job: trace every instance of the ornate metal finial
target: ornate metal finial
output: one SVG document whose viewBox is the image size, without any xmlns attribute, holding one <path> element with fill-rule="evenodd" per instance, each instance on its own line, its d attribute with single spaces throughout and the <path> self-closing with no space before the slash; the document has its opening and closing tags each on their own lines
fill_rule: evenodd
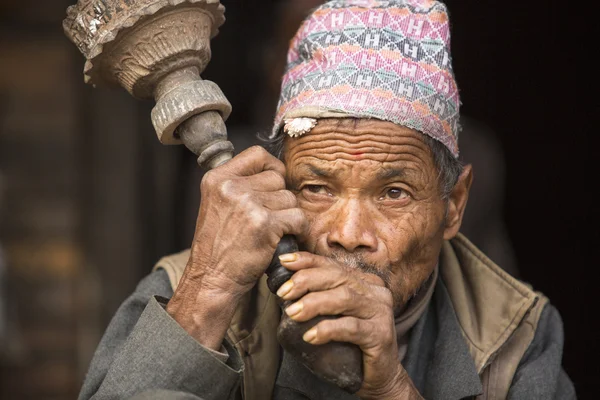
<svg viewBox="0 0 600 400">
<path fill-rule="evenodd" d="M 67 36 L 75 43 L 86 59 L 84 70 L 85 81 L 92 84 L 120 85 L 136 98 L 154 98 L 157 103 L 151 114 L 153 124 L 160 141 L 165 144 L 175 144 L 182 143 L 199 156 L 199 162 L 206 166 L 214 166 L 232 156 L 233 146 L 228 142 L 224 122 L 231 112 L 231 106 L 217 85 L 200 77 L 211 58 L 210 39 L 216 35 L 220 26 L 225 22 L 224 7 L 219 0 L 79 0 L 77 4 L 68 8 L 63 27 Z"/>
<path fill-rule="evenodd" d="M 73 41 L 86 58 L 84 70 L 86 82 L 93 84 L 120 84 L 136 97 L 149 98 L 153 95 L 151 86 L 161 79 L 159 75 L 173 70 L 173 64 L 196 66 L 202 72 L 210 60 L 210 39 L 218 33 L 218 29 L 225 21 L 223 5 L 217 0 L 79 0 L 77 4 L 67 8 L 67 17 L 63 22 L 64 33 Z"/>
</svg>

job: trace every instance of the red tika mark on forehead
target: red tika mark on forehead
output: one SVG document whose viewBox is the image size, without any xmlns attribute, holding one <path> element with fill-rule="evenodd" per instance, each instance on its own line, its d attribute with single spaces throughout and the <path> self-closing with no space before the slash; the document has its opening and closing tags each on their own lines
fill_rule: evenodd
<svg viewBox="0 0 600 400">
<path fill-rule="evenodd" d="M 360 157 L 361 156 L 365 154 L 362 152 L 351 152 L 350 154 L 356 157 Z"/>
</svg>

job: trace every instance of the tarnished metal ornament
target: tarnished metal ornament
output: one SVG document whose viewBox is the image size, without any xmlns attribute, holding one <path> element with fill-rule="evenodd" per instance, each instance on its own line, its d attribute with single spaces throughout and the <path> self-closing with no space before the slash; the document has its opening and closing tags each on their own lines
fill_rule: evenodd
<svg viewBox="0 0 600 400">
<path fill-rule="evenodd" d="M 223 5 L 217 0 L 79 0 L 77 4 L 69 7 L 63 25 L 65 33 L 75 44 L 86 58 L 84 70 L 85 81 L 92 84 L 120 84 L 137 98 L 152 98 L 152 84 L 160 80 L 161 75 L 186 65 L 196 66 L 201 74 L 210 60 L 210 39 L 218 33 L 218 29 L 225 21 Z"/>
<path fill-rule="evenodd" d="M 211 58 L 210 39 L 216 35 L 220 26 L 225 22 L 224 7 L 219 0 L 79 0 L 76 5 L 69 7 L 63 25 L 66 35 L 75 43 L 86 59 L 84 73 L 86 82 L 93 84 L 120 85 L 136 98 L 156 99 L 156 105 L 150 115 L 159 140 L 164 144 L 184 144 L 197 155 L 200 165 L 212 167 L 233 157 L 233 145 L 227 141 L 227 134 L 224 122 L 231 113 L 231 106 L 217 85 L 200 77 Z"/>
</svg>

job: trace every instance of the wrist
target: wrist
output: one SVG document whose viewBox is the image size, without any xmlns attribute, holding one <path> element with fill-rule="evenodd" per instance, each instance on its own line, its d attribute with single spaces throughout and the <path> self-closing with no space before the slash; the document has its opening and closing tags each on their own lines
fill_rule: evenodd
<svg viewBox="0 0 600 400">
<path fill-rule="evenodd" d="M 167 313 L 191 336 L 202 345 L 213 350 L 219 350 L 221 346 L 240 299 L 240 295 L 234 292 L 227 291 L 206 282 L 190 281 L 184 277 L 166 307 Z"/>
<path fill-rule="evenodd" d="M 411 379 L 406 371 L 402 371 L 403 373 L 395 380 L 395 384 L 393 388 L 388 396 L 383 397 L 384 399 L 395 400 L 423 400 L 423 398 L 414 385 Z"/>
<path fill-rule="evenodd" d="M 191 285 L 200 285 L 208 291 L 213 291 L 220 294 L 240 297 L 252 288 L 260 276 L 255 278 L 245 270 L 244 273 L 236 273 L 236 268 L 231 268 L 240 262 L 224 255 L 215 256 L 209 255 L 209 251 L 202 248 L 199 244 L 194 244 L 191 249 L 190 257 L 186 266 L 181 282 L 188 281 L 194 283 Z"/>
<path fill-rule="evenodd" d="M 364 400 L 423 400 L 423 398 L 414 385 L 411 379 L 403 368 L 401 368 L 388 383 L 376 390 L 368 390 L 369 393 L 364 393 L 359 397 Z"/>
</svg>

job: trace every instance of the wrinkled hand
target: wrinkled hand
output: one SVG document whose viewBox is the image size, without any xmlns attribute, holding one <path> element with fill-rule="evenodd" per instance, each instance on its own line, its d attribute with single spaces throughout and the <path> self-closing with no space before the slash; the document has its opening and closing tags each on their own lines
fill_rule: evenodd
<svg viewBox="0 0 600 400">
<path fill-rule="evenodd" d="M 250 289 L 263 274 L 271 259 L 278 243 L 284 234 L 302 234 L 305 227 L 306 220 L 303 213 L 297 206 L 297 200 L 292 192 L 285 190 L 285 168 L 282 162 L 271 155 L 261 147 L 256 146 L 245 151 L 219 168 L 209 171 L 204 177 L 201 187 L 202 198 L 192 250 L 191 264 L 190 272 L 200 273 L 210 275 L 213 280 L 213 284 L 224 289 L 244 292 Z"/>
<path fill-rule="evenodd" d="M 375 275 L 352 269 L 331 259 L 305 252 L 300 252 L 289 255 L 290 261 L 284 256 L 281 263 L 287 268 L 296 272 L 290 280 L 280 288 L 277 294 L 285 300 L 296 300 L 284 311 L 295 321 L 307 321 L 319 315 L 340 315 L 340 318 L 321 321 L 304 335 L 304 340 L 312 344 L 322 344 L 332 341 L 349 342 L 358 345 L 363 353 L 364 383 L 357 395 L 364 399 L 421 399 L 399 360 L 395 329 L 392 294 L 384 285 L 383 280 Z"/>
<path fill-rule="evenodd" d="M 255 146 L 243 152 L 225 164 L 206 173 L 201 184 L 202 199 L 189 261 L 180 283 L 166 310 L 196 339 L 209 347 L 218 348 L 231 318 L 237 301 L 245 293 L 251 289 L 267 268 L 280 239 L 284 234 L 303 234 L 307 223 L 304 214 L 297 206 L 297 200 L 292 192 L 285 190 L 285 168 L 282 162 L 271 155 L 261 147 Z"/>
</svg>

